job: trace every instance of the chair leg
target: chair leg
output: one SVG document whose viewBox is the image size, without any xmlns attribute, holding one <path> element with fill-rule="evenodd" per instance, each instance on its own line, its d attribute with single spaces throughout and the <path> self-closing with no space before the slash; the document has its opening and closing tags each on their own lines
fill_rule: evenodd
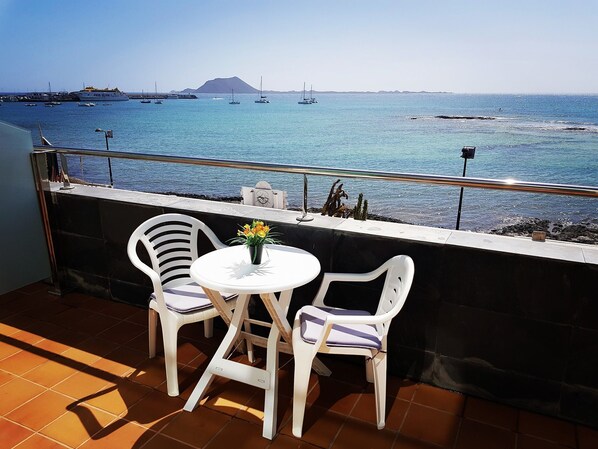
<svg viewBox="0 0 598 449">
<path fill-rule="evenodd" d="M 178 327 L 173 323 L 165 323 L 166 320 L 162 320 L 162 330 L 164 346 L 165 366 L 166 371 L 167 389 L 169 396 L 178 396 L 179 394 L 177 363 L 177 341 Z"/>
<path fill-rule="evenodd" d="M 375 397 L 377 421 L 377 428 L 381 430 L 385 425 L 386 386 L 387 368 L 387 362 L 386 353 L 382 352 L 378 352 L 375 357 L 371 359 L 374 377 Z"/>
<path fill-rule="evenodd" d="M 148 334 L 149 354 L 149 358 L 154 358 L 156 353 L 156 342 L 157 324 L 158 314 L 154 309 L 149 309 L 148 316 Z"/>
<path fill-rule="evenodd" d="M 203 321 L 204 331 L 204 337 L 207 338 L 211 338 L 213 335 L 213 319 L 208 319 Z"/>
<path fill-rule="evenodd" d="M 313 357 L 311 350 L 294 341 L 293 343 L 294 351 L 294 381 L 293 404 L 292 427 L 292 432 L 295 437 L 300 438 L 302 434 L 302 429 L 305 411 L 306 401 L 308 391 L 309 381 Z"/>
<path fill-rule="evenodd" d="M 375 381 L 374 375 L 373 358 L 370 357 L 366 357 L 365 363 L 366 373 L 366 378 L 367 382 L 372 383 L 376 382 Z"/>
</svg>

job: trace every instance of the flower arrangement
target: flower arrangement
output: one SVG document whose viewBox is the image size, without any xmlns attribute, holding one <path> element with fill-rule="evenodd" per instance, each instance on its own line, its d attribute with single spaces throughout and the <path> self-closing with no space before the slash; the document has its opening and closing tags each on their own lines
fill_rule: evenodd
<svg viewBox="0 0 598 449">
<path fill-rule="evenodd" d="M 231 243 L 237 243 L 245 245 L 249 247 L 251 260 L 252 264 L 260 264 L 261 260 L 263 245 L 266 244 L 275 244 L 281 242 L 276 237 L 277 233 L 272 232 L 272 228 L 262 221 L 254 219 L 251 224 L 245 224 L 237 232 L 237 236 L 229 240 Z"/>
<path fill-rule="evenodd" d="M 279 240 L 274 237 L 279 234 L 273 233 L 271 227 L 267 225 L 262 221 L 256 220 L 254 219 L 251 224 L 245 224 L 241 229 L 237 231 L 237 236 L 229 240 L 234 243 L 243 244 L 247 246 L 259 246 L 265 244 L 272 244 L 279 243 Z"/>
</svg>

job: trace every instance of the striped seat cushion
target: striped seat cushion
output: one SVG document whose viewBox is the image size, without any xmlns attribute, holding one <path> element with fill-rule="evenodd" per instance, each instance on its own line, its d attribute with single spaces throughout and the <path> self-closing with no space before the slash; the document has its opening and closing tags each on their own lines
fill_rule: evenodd
<svg viewBox="0 0 598 449">
<path fill-rule="evenodd" d="M 334 324 L 326 342 L 328 346 L 369 348 L 376 349 L 381 349 L 381 337 L 377 334 L 375 326 L 364 324 L 349 325 L 345 324 Z M 323 308 L 312 306 L 305 306 L 301 309 L 300 322 L 300 326 L 301 336 L 303 340 L 312 344 L 316 342 L 323 330 L 323 325 L 327 316 L 334 315 L 371 316 L 367 311 L 327 308 Z"/>
<path fill-rule="evenodd" d="M 179 287 L 164 289 L 164 296 L 166 305 L 168 309 L 181 313 L 188 313 L 211 307 L 212 303 L 203 290 L 197 283 L 193 282 Z M 225 301 L 237 296 L 235 294 L 220 292 Z M 150 299 L 155 300 L 155 293 L 151 293 Z"/>
</svg>

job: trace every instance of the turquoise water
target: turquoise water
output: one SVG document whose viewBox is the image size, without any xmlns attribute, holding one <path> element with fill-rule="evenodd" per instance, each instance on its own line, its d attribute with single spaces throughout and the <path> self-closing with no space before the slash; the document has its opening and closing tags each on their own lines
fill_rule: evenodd
<svg viewBox="0 0 598 449">
<path fill-rule="evenodd" d="M 598 96 L 548 96 L 428 94 L 320 94 L 315 105 L 298 105 L 299 94 L 270 94 L 271 104 L 254 104 L 254 95 L 237 95 L 240 105 L 228 105 L 228 99 L 166 100 L 161 106 L 133 101 L 83 108 L 72 102 L 54 108 L 26 107 L 24 103 L 2 103 L 0 119 L 32 130 L 35 143 L 39 143 L 37 126 L 41 125 L 45 136 L 55 145 L 71 147 L 105 149 L 103 134 L 93 132 L 97 128 L 112 129 L 111 150 L 294 164 L 461 176 L 463 167 L 461 148 L 468 145 L 477 146 L 475 159 L 468 162 L 467 176 L 598 186 Z M 126 161 L 112 159 L 115 187 L 148 191 L 174 191 L 223 196 L 238 195 L 242 185 L 250 186 L 262 179 L 268 180 L 274 188 L 288 191 L 289 206 L 299 206 L 302 198 L 302 176 Z M 461 229 L 484 230 L 530 217 L 567 221 L 598 220 L 598 200 L 563 196 L 503 192 L 470 188 L 465 190 Z M 361 191 L 368 200 L 371 212 L 419 224 L 454 228 L 459 188 L 343 179 L 349 198 L 346 203 L 352 207 Z M 106 161 L 96 158 L 70 158 L 71 174 L 95 182 L 105 183 L 109 180 Z M 310 176 L 309 181 L 309 207 L 321 207 L 335 178 Z M 496 120 L 439 120 L 436 115 L 489 116 Z"/>
</svg>

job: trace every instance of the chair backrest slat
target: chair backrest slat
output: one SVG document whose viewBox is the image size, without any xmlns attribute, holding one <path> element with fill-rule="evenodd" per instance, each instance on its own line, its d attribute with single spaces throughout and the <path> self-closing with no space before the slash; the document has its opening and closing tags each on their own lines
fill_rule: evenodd
<svg viewBox="0 0 598 449">
<path fill-rule="evenodd" d="M 191 280 L 189 270 L 190 266 L 198 257 L 198 231 L 203 231 L 216 249 L 225 246 L 204 223 L 192 217 L 180 214 L 164 214 L 150 219 L 140 225 L 131 236 L 131 240 L 136 239 L 144 245 L 150 257 L 152 268 L 159 276 L 163 288 L 182 284 Z"/>
</svg>

